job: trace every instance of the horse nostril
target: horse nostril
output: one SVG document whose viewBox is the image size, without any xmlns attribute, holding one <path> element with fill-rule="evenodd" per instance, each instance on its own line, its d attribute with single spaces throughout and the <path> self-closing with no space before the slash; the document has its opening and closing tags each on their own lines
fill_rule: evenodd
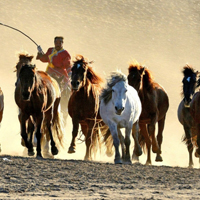
<svg viewBox="0 0 200 200">
<path fill-rule="evenodd" d="M 118 109 L 115 105 L 115 110 L 119 110 Z"/>
<path fill-rule="evenodd" d="M 121 110 L 122 110 L 123 112 L 124 108 L 123 106 Z"/>
<path fill-rule="evenodd" d="M 78 86 L 80 82 L 78 81 L 76 83 Z"/>
</svg>

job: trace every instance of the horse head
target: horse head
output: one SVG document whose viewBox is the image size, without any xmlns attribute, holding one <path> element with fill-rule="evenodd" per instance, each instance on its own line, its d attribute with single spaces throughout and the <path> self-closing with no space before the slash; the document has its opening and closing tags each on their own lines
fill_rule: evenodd
<svg viewBox="0 0 200 200">
<path fill-rule="evenodd" d="M 17 71 L 17 78 L 19 75 L 19 73 L 21 69 L 22 65 L 31 63 L 32 60 L 34 56 L 30 55 L 25 53 L 24 55 L 24 53 L 20 53 L 19 56 L 19 60 L 15 68 L 17 69 L 14 71 Z"/>
<path fill-rule="evenodd" d="M 187 108 L 188 107 L 191 101 L 193 95 L 195 91 L 196 85 L 196 79 L 198 72 L 199 71 L 195 72 L 194 70 L 191 66 L 187 65 L 185 67 L 184 65 L 183 71 L 182 71 L 184 75 L 184 77 L 182 81 L 183 85 L 183 90 L 184 100 L 183 98 L 184 104 Z"/>
<path fill-rule="evenodd" d="M 24 64 L 24 66 L 23 64 L 19 73 L 19 79 L 21 88 L 21 92 L 22 98 L 24 101 L 29 101 L 33 90 L 34 90 L 35 84 L 35 80 L 36 66 L 34 65 L 29 64 L 28 66 L 28 64 Z"/>
<path fill-rule="evenodd" d="M 71 68 L 72 73 L 71 78 L 71 82 L 72 90 L 78 91 L 78 90 L 86 84 L 87 74 L 88 64 L 92 63 L 91 62 L 87 62 L 85 58 L 81 55 L 77 55 L 75 59 L 76 59 L 73 63 L 72 70 Z"/>
<path fill-rule="evenodd" d="M 142 82 L 143 76 L 145 72 L 145 67 L 140 65 L 139 63 L 135 62 L 130 64 L 128 69 L 129 73 L 127 79 L 128 77 L 128 83 L 138 91 L 139 91 L 140 87 L 142 86 Z"/>
</svg>

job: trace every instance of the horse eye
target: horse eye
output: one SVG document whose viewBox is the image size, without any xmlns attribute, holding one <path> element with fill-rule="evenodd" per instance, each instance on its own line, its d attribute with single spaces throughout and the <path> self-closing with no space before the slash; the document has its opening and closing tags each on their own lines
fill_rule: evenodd
<svg viewBox="0 0 200 200">
<path fill-rule="evenodd" d="M 113 92 L 114 92 L 113 88 L 112 91 Z"/>
</svg>

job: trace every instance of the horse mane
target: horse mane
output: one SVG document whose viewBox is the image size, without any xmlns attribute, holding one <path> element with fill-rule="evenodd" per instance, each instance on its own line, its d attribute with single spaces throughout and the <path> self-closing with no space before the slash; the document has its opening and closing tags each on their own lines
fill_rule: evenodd
<svg viewBox="0 0 200 200">
<path fill-rule="evenodd" d="M 86 76 L 89 81 L 93 84 L 97 84 L 98 85 L 102 83 L 103 83 L 103 79 L 98 75 L 96 74 L 91 66 L 88 65 L 93 63 L 93 61 L 88 61 L 87 58 L 86 58 L 79 54 L 80 55 L 76 55 L 75 60 L 74 59 L 73 63 L 83 63 L 86 68 L 87 65 L 87 72 Z"/>
<path fill-rule="evenodd" d="M 107 80 L 107 86 L 106 84 L 105 89 L 104 87 L 100 96 L 100 100 L 103 100 L 106 105 L 111 99 L 112 97 L 112 87 L 117 83 L 121 81 L 125 81 L 123 82 L 127 81 L 127 77 L 120 71 L 114 71 L 116 72 L 112 72 L 110 76 Z"/>
<path fill-rule="evenodd" d="M 190 75 L 195 74 L 195 69 L 191 66 L 188 64 L 186 64 L 183 68 L 182 72 L 184 75 L 185 76 L 192 76 Z"/>
<path fill-rule="evenodd" d="M 155 84 L 154 78 L 151 71 L 147 68 L 136 61 L 131 62 L 129 65 L 129 69 L 128 67 L 129 74 L 133 72 L 138 71 L 142 73 L 143 70 L 143 87 L 149 91 L 151 91 L 155 88 L 156 82 Z"/>
<path fill-rule="evenodd" d="M 24 52 L 22 52 L 18 54 L 19 60 L 16 65 L 15 68 L 14 72 L 16 72 L 18 69 L 19 64 L 20 64 L 25 61 L 27 60 L 27 61 L 31 62 L 34 57 L 35 56 L 28 54 L 30 53 Z"/>
</svg>

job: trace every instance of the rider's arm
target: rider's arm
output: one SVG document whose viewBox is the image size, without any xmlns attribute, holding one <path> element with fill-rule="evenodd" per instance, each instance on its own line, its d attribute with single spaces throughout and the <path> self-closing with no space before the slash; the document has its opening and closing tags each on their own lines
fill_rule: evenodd
<svg viewBox="0 0 200 200">
<path fill-rule="evenodd" d="M 39 53 L 39 51 L 36 57 L 36 60 L 39 60 L 43 62 L 49 62 L 49 60 L 48 56 L 49 56 L 51 52 L 51 48 L 49 48 L 45 54 Z"/>
</svg>

